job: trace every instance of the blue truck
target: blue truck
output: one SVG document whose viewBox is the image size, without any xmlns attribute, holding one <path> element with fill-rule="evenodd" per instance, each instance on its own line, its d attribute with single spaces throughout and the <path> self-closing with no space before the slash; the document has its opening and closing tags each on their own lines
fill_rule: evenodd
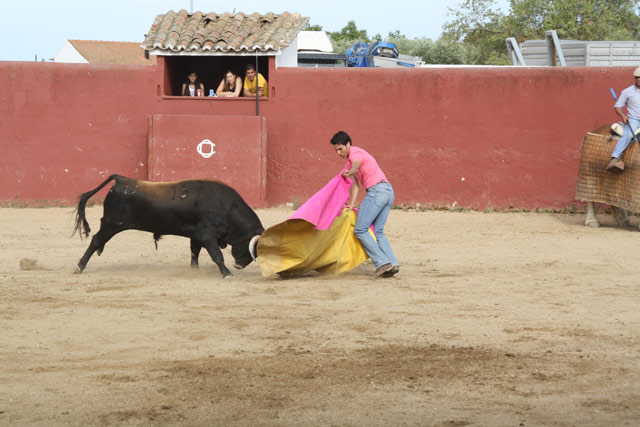
<svg viewBox="0 0 640 427">
<path fill-rule="evenodd" d="M 347 67 L 374 67 L 397 68 L 414 68 L 424 64 L 420 57 L 414 57 L 400 54 L 395 44 L 388 42 L 379 41 L 370 44 L 362 42 L 356 42 L 345 52 Z"/>
</svg>

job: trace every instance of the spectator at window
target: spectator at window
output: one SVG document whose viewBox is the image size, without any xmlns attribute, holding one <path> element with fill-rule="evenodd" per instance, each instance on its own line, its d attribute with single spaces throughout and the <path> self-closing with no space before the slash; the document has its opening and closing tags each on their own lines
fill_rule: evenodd
<svg viewBox="0 0 640 427">
<path fill-rule="evenodd" d="M 257 73 L 254 65 L 250 63 L 246 67 L 244 83 L 243 93 L 245 97 L 256 97 L 256 89 L 259 97 L 268 97 L 268 83 L 264 77 L 259 73 Z"/>
<path fill-rule="evenodd" d="M 241 78 L 231 71 L 230 70 L 225 73 L 225 77 L 221 81 L 216 91 L 216 95 L 223 97 L 239 97 L 241 94 L 243 84 Z"/>
<path fill-rule="evenodd" d="M 188 76 L 187 80 L 182 86 L 182 96 L 193 96 L 191 97 L 200 96 L 204 96 L 204 86 L 199 80 L 197 76 L 196 72 L 191 72 Z"/>
</svg>

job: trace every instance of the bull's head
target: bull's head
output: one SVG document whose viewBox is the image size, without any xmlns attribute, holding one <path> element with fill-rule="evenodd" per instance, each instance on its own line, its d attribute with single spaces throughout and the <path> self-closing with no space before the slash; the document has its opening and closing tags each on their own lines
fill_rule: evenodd
<svg viewBox="0 0 640 427">
<path fill-rule="evenodd" d="M 256 259 L 257 256 L 256 251 L 257 243 L 261 235 L 255 235 L 249 240 L 237 245 L 232 245 L 232 255 L 235 261 L 234 266 L 235 268 L 240 269 L 244 268 Z"/>
</svg>

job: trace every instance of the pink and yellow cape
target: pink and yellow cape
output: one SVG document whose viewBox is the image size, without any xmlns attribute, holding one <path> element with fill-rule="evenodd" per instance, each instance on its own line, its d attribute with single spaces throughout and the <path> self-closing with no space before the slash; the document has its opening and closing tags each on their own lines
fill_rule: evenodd
<svg viewBox="0 0 640 427">
<path fill-rule="evenodd" d="M 263 277 L 278 274 L 290 276 L 315 271 L 322 273 L 339 273 L 349 271 L 358 266 L 368 258 L 361 244 L 354 234 L 356 212 L 343 207 L 349 196 L 351 180 L 338 175 L 300 207 L 289 219 L 266 230 L 261 237 L 257 246 L 258 261 Z"/>
</svg>

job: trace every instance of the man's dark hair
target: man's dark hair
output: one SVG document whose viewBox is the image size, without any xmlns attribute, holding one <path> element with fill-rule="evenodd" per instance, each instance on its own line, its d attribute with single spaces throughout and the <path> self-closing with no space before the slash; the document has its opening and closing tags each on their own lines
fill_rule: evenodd
<svg viewBox="0 0 640 427">
<path fill-rule="evenodd" d="M 250 63 L 246 65 L 245 70 L 246 71 L 250 70 L 254 70 L 255 71 L 256 69 L 254 64 Z"/>
<path fill-rule="evenodd" d="M 347 143 L 351 143 L 352 142 L 350 137 L 346 132 L 342 131 L 338 131 L 332 138 L 331 140 L 331 144 L 336 145 L 347 145 Z"/>
</svg>

